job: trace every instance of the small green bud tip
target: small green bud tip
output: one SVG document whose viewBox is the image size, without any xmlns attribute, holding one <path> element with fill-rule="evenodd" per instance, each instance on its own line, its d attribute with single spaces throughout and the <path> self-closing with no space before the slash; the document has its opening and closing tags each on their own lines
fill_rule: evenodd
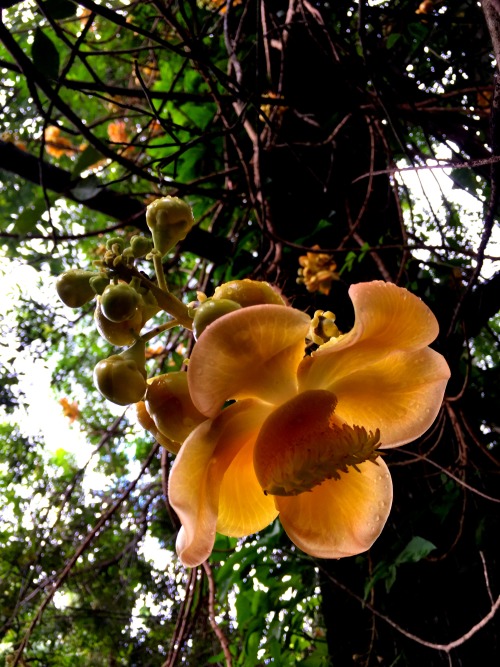
<svg viewBox="0 0 500 667">
<path fill-rule="evenodd" d="M 111 344 L 122 347 L 133 344 L 138 337 L 143 325 L 143 318 L 141 309 L 137 309 L 134 314 L 130 319 L 118 323 L 110 321 L 103 314 L 100 301 L 100 297 L 98 297 L 94 316 L 96 327 L 100 335 Z"/>
<path fill-rule="evenodd" d="M 104 290 L 101 299 L 101 308 L 105 317 L 112 322 L 122 322 L 132 318 L 140 302 L 140 296 L 134 288 L 125 283 L 108 285 Z"/>
<path fill-rule="evenodd" d="M 195 310 L 193 324 L 193 332 L 196 340 L 210 324 L 221 317 L 233 311 L 241 309 L 241 305 L 229 299 L 219 299 L 217 300 L 207 299 Z"/>
<path fill-rule="evenodd" d="M 163 256 L 179 242 L 184 239 L 194 224 L 194 220 L 191 208 L 187 203 L 176 197 L 169 196 L 155 201 L 147 207 L 146 214 L 146 222 L 153 236 L 154 248 Z"/>
<path fill-rule="evenodd" d="M 94 370 L 94 384 L 102 395 L 107 399 L 119 405 L 127 405 L 141 401 L 146 391 L 147 387 L 146 381 L 143 374 L 134 361 L 125 359 L 118 355 L 113 355 L 107 359 L 99 361 Z"/>
<path fill-rule="evenodd" d="M 56 290 L 60 299 L 62 300 L 64 304 L 72 308 L 77 308 L 82 306 L 90 301 L 95 297 L 95 293 L 90 284 L 90 279 L 98 274 L 80 269 L 74 269 L 61 274 L 56 281 Z"/>
<path fill-rule="evenodd" d="M 109 250 L 113 250 L 114 246 L 118 246 L 117 250 L 118 249 L 120 253 L 123 251 L 124 247 L 124 239 L 120 237 L 113 237 L 109 239 L 108 239 L 106 243 L 106 248 Z"/>
<path fill-rule="evenodd" d="M 136 235 L 131 238 L 130 245 L 134 258 L 140 258 L 144 257 L 153 249 L 153 244 L 152 240 L 146 237 L 138 235 Z"/>
</svg>

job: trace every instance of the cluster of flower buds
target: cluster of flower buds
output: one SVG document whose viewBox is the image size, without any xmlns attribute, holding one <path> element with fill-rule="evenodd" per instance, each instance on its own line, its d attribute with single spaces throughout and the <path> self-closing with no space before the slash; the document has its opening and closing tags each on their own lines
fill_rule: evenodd
<svg viewBox="0 0 500 667">
<path fill-rule="evenodd" d="M 228 314 L 255 305 L 288 306 L 280 293 L 267 282 L 246 279 L 230 281 L 216 288 L 212 296 L 197 292 L 198 301 L 187 306 L 169 292 L 162 266 L 162 257 L 185 237 L 194 224 L 193 214 L 188 204 L 174 196 L 154 200 L 146 209 L 146 219 L 152 238 L 136 235 L 129 240 L 120 236 L 109 238 L 103 257 L 95 263 L 96 270 L 71 269 L 57 279 L 56 288 L 61 300 L 71 308 L 79 308 L 95 299 L 94 321 L 99 334 L 112 345 L 127 349 L 98 362 L 94 371 L 94 384 L 105 398 L 120 405 L 138 404 L 139 421 L 162 445 L 175 452 L 192 429 L 204 419 L 191 402 L 185 372 L 169 373 L 147 380 L 145 342 L 171 326 L 180 325 L 192 330 L 196 341 L 213 322 Z M 339 334 L 333 314 L 318 311 L 312 321 L 309 339 L 319 345 Z M 323 280 L 326 271 L 329 277 L 334 266 L 329 256 L 309 252 L 307 265 L 311 271 L 316 267 L 318 280 Z M 141 259 L 152 261 L 157 281 L 150 280 L 134 266 Z M 148 331 L 143 331 L 147 322 L 161 311 L 172 317 Z"/>
<path fill-rule="evenodd" d="M 318 291 L 323 294 L 328 295 L 330 291 L 332 282 L 339 279 L 339 275 L 337 272 L 337 266 L 331 255 L 319 252 L 308 252 L 306 255 L 299 257 L 299 263 L 301 267 L 298 271 L 297 283 L 303 283 L 308 291 L 313 292 Z M 315 245 L 311 250 L 319 250 L 319 246 Z"/>
<path fill-rule="evenodd" d="M 94 381 L 98 389 L 105 398 L 120 405 L 126 405 L 140 401 L 146 393 L 145 344 L 152 336 L 177 323 L 192 328 L 192 318 L 188 311 L 188 307 L 169 292 L 163 271 L 161 257 L 184 238 L 195 222 L 189 204 L 175 197 L 165 197 L 155 201 L 146 208 L 146 220 L 153 238 L 135 234 L 128 242 L 125 237 L 117 236 L 108 240 L 104 256 L 95 263 L 96 270 L 71 269 L 60 275 L 56 283 L 56 290 L 63 303 L 72 308 L 79 308 L 95 299 L 94 321 L 99 334 L 110 344 L 128 349 L 99 362 L 94 371 Z M 147 322 L 161 310 L 175 318 L 143 334 L 143 329 Z M 134 266 L 139 259 L 152 260 L 156 276 L 156 283 L 150 280 Z"/>
</svg>

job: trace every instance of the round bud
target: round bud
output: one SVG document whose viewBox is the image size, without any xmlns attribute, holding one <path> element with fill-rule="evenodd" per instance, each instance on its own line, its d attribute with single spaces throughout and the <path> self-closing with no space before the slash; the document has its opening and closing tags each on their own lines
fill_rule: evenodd
<svg viewBox="0 0 500 667">
<path fill-rule="evenodd" d="M 221 317 L 233 311 L 241 309 L 241 305 L 232 300 L 226 299 L 217 299 L 219 300 L 206 299 L 195 311 L 193 325 L 193 332 L 196 340 L 206 328 L 210 324 Z"/>
<path fill-rule="evenodd" d="M 120 355 L 113 355 L 107 359 L 99 361 L 94 370 L 94 384 L 102 395 L 109 400 L 119 405 L 127 405 L 141 401 L 143 399 L 147 386 L 144 372 L 133 359 L 127 358 Z"/>
<path fill-rule="evenodd" d="M 108 285 L 102 293 L 101 302 L 102 312 L 107 319 L 113 322 L 122 322 L 132 318 L 140 302 L 140 297 L 136 290 L 126 283 Z"/>
<path fill-rule="evenodd" d="M 134 258 L 139 258 L 143 257 L 149 253 L 153 247 L 153 243 L 151 239 L 140 235 L 136 235 L 131 238 L 130 245 Z"/>
<path fill-rule="evenodd" d="M 95 297 L 95 293 L 89 283 L 90 279 L 96 276 L 95 273 L 79 269 L 74 269 L 61 274 L 56 281 L 56 289 L 59 297 L 64 304 L 72 308 L 78 308 L 90 301 Z"/>
<path fill-rule="evenodd" d="M 256 281 L 248 279 L 230 281 L 216 288 L 213 297 L 214 300 L 227 299 L 237 302 L 243 307 L 263 304 L 280 305 L 286 305 L 285 301 L 281 296 L 269 283 L 262 281 Z"/>
<path fill-rule="evenodd" d="M 154 243 L 154 247 L 162 256 L 176 245 L 179 241 L 183 240 L 194 224 L 194 220 L 191 208 L 187 203 L 176 197 L 169 196 L 155 201 L 147 207 L 146 214 L 146 222 L 152 234 Z"/>
<path fill-rule="evenodd" d="M 143 325 L 141 309 L 137 309 L 131 318 L 122 322 L 113 322 L 106 318 L 101 310 L 100 297 L 98 299 L 94 315 L 94 319 L 97 329 L 101 336 L 111 344 L 121 347 L 132 345 L 135 341 L 141 330 Z"/>
<path fill-rule="evenodd" d="M 196 409 L 192 401 L 189 391 L 187 380 L 187 372 L 179 371 L 165 374 L 149 380 L 144 400 L 147 411 L 161 434 L 174 441 L 182 443 L 188 436 L 206 417 Z"/>
<path fill-rule="evenodd" d="M 141 302 L 140 309 L 142 317 L 142 324 L 143 326 L 155 315 L 161 310 L 153 293 L 149 289 L 145 293 L 141 294 L 142 304 Z"/>
</svg>

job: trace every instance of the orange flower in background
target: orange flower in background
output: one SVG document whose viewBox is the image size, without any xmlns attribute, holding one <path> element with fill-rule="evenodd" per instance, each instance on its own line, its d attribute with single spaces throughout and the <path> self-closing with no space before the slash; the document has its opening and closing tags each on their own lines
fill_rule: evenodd
<svg viewBox="0 0 500 667">
<path fill-rule="evenodd" d="M 227 0 L 197 0 L 197 4 L 200 8 L 204 8 L 208 10 L 219 11 L 220 14 L 225 14 L 227 10 Z M 243 0 L 233 0 L 230 6 L 234 7 L 241 4 Z"/>
<path fill-rule="evenodd" d="M 164 130 L 161 124 L 157 119 L 153 119 L 153 120 L 149 126 L 149 132 L 151 137 L 156 137 L 164 134 Z"/>
<path fill-rule="evenodd" d="M 432 13 L 432 12 L 434 8 L 434 4 L 432 0 L 422 0 L 424 1 L 419 4 L 419 6 L 415 12 L 415 14 L 427 14 Z"/>
<path fill-rule="evenodd" d="M 108 136 L 111 141 L 118 144 L 128 144 L 131 140 L 127 130 L 125 121 L 121 120 L 117 120 L 110 123 L 107 128 Z M 119 149 L 119 153 L 125 155 L 134 151 L 134 147 L 129 145 Z"/>
<path fill-rule="evenodd" d="M 263 113 L 268 118 L 272 117 L 277 120 L 281 120 L 285 111 L 286 111 L 287 107 L 283 106 L 279 106 L 274 104 L 268 103 L 270 104 L 261 104 L 260 108 Z M 271 91 L 262 96 L 270 100 L 275 100 L 279 99 L 279 95 Z"/>
<path fill-rule="evenodd" d="M 210 555 L 217 532 L 239 538 L 262 530 L 278 516 L 286 532 L 298 548 L 315 557 L 338 558 L 366 551 L 382 531 L 392 504 L 392 481 L 379 449 L 403 445 L 422 435 L 432 425 L 441 405 L 450 370 L 442 356 L 428 347 L 438 334 L 438 323 L 429 308 L 408 290 L 377 281 L 352 286 L 349 291 L 355 311 L 354 329 L 319 346 L 310 356 L 305 355 L 305 340 L 312 323 L 308 315 L 285 305 L 256 305 L 236 310 L 211 323 L 198 338 L 189 362 L 187 377 L 191 402 L 204 418 L 187 436 L 174 463 L 169 479 L 169 498 L 182 523 L 177 542 L 177 551 L 185 566 L 197 566 Z"/>
<path fill-rule="evenodd" d="M 126 125 L 125 121 L 121 120 L 117 120 L 112 122 L 108 124 L 107 130 L 108 136 L 110 140 L 116 143 L 129 143 L 129 138 L 128 134 L 126 130 Z"/>
<path fill-rule="evenodd" d="M 69 418 L 70 423 L 72 423 L 76 420 L 80 418 L 81 414 L 76 401 L 70 403 L 66 397 L 60 399 L 59 402 L 63 409 L 64 416 Z"/>
<path fill-rule="evenodd" d="M 44 134 L 45 148 L 48 154 L 54 157 L 58 158 L 64 155 L 71 156 L 78 152 L 78 148 L 74 146 L 69 139 L 61 136 L 61 132 L 59 128 L 55 126 L 49 126 L 45 129 Z"/>
<path fill-rule="evenodd" d="M 298 275 L 297 282 L 304 284 L 309 292 L 318 291 L 328 296 L 333 280 L 339 280 L 339 274 L 336 272 L 337 266 L 333 260 L 332 256 L 325 253 L 308 252 L 306 255 L 299 257 L 299 263 L 301 267 L 298 271 Z M 312 249 L 319 249 L 319 245 L 315 245 Z"/>
<path fill-rule="evenodd" d="M 150 359 L 166 353 L 165 347 L 161 344 L 155 347 L 147 347 L 145 351 L 145 353 L 146 359 Z"/>
</svg>

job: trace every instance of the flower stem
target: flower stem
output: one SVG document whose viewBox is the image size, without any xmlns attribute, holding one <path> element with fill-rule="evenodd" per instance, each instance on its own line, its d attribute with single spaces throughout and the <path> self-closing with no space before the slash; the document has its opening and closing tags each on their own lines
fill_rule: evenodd
<svg viewBox="0 0 500 667">
<path fill-rule="evenodd" d="M 147 342 L 161 333 L 176 326 L 180 324 L 178 320 L 175 319 L 163 324 L 156 327 L 144 334 L 140 337 L 145 344 Z"/>
</svg>

